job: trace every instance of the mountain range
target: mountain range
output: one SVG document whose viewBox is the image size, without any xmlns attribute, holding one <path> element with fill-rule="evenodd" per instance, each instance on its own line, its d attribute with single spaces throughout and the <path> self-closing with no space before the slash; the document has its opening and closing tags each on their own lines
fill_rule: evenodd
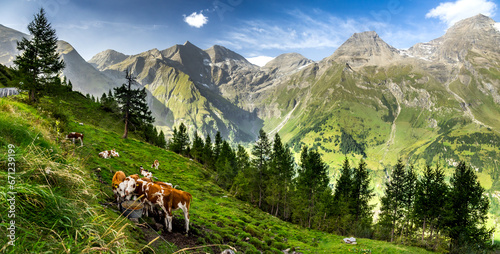
<svg viewBox="0 0 500 254">
<path fill-rule="evenodd" d="M 72 82 L 74 89 L 100 97 L 104 92 L 125 82 L 124 71 L 129 68 L 137 78 L 137 87 L 145 87 L 148 92 L 148 102 L 156 119 L 155 125 L 168 133 L 182 121 L 187 127 L 189 132 L 213 136 L 218 131 L 227 139 L 233 142 L 253 143 L 262 127 L 270 136 L 277 133 L 297 152 L 303 143 L 321 152 L 326 163 L 334 168 L 339 168 L 345 155 L 356 161 L 364 157 L 378 187 L 387 177 L 398 157 L 417 167 L 439 163 L 450 171 L 460 160 L 464 160 L 477 170 L 481 183 L 492 197 L 500 194 L 499 170 L 500 146 L 500 35 L 498 23 L 482 14 L 458 22 L 449 28 L 443 36 L 429 42 L 419 43 L 405 50 L 390 46 L 373 31 L 354 34 L 330 56 L 316 62 L 294 52 L 280 55 L 262 67 L 254 65 L 237 53 L 219 45 L 203 50 L 189 42 L 162 50 L 154 49 L 134 55 L 126 55 L 110 49 L 99 53 L 86 62 L 68 42 L 60 41 L 57 49 L 67 64 L 63 74 Z M 0 25 L 0 64 L 11 65 L 16 54 L 15 41 L 27 35 Z M 338 171 L 331 170 L 332 177 L 338 177 Z"/>
</svg>

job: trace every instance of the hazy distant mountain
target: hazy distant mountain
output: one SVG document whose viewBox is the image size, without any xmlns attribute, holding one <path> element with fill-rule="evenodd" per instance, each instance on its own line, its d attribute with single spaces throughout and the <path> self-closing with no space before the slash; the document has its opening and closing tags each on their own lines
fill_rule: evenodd
<svg viewBox="0 0 500 254">
<path fill-rule="evenodd" d="M 97 96 L 101 96 L 103 92 L 107 93 L 110 88 L 117 86 L 112 81 L 84 60 L 74 48 L 67 42 L 59 40 L 57 44 L 57 50 L 66 64 L 66 67 L 63 71 L 63 75 L 67 77 L 72 83 L 74 89 L 79 91 L 84 94 L 88 93 Z M 17 49 L 17 41 L 22 39 L 24 37 L 28 37 L 28 35 L 0 25 L 0 64 L 11 66 L 14 59 L 20 53 Z"/>
<path fill-rule="evenodd" d="M 11 66 L 13 61 L 18 53 L 17 46 L 17 41 L 21 41 L 20 40 L 25 37 L 29 36 L 16 30 L 6 27 L 0 24 L 0 63 L 7 66 Z"/>
<path fill-rule="evenodd" d="M 65 69 L 63 71 L 63 75 L 72 82 L 73 89 L 81 92 L 84 94 L 88 93 L 99 97 L 104 93 L 108 93 L 108 90 L 119 85 L 112 82 L 112 81 L 84 60 L 74 48 L 67 42 L 59 40 L 57 44 L 57 52 L 60 54 L 66 65 Z"/>
<path fill-rule="evenodd" d="M 122 53 L 109 49 L 100 53 L 99 53 L 91 58 L 88 62 L 97 69 L 101 71 L 103 71 L 106 66 L 108 66 L 124 61 L 128 56 Z"/>
</svg>

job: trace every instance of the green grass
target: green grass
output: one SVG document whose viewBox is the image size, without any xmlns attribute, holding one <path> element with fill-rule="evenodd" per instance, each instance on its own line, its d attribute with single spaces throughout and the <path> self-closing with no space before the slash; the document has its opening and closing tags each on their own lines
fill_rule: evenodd
<svg viewBox="0 0 500 254">
<path fill-rule="evenodd" d="M 102 207 L 98 202 L 110 202 L 112 194 L 110 183 L 114 171 L 121 170 L 129 174 L 138 173 L 138 168 L 142 165 L 147 168 L 157 158 L 160 162 L 160 170 L 153 170 L 154 175 L 162 181 L 171 182 L 194 196 L 190 211 L 190 237 L 197 239 L 198 245 L 213 244 L 225 244 L 233 246 L 243 253 L 276 253 L 287 248 L 293 248 L 304 253 L 345 253 L 355 249 L 368 249 L 375 253 L 427 253 L 424 249 L 359 238 L 357 247 L 340 243 L 343 237 L 314 230 L 309 230 L 280 220 L 244 202 L 235 199 L 211 181 L 211 173 L 197 163 L 173 153 L 147 144 L 135 138 L 121 139 L 121 124 L 115 116 L 108 115 L 82 98 L 69 96 L 67 101 L 63 98 L 45 98 L 40 107 L 34 108 L 14 99 L 0 99 L 0 141 L 2 145 L 2 164 L 6 161 L 6 144 L 16 144 L 16 156 L 20 157 L 18 176 L 20 180 L 15 187 L 20 189 L 18 213 L 19 237 L 15 250 L 4 245 L 6 251 L 11 253 L 52 251 L 57 252 L 82 252 L 99 249 L 104 250 L 108 249 L 117 253 L 134 252 L 149 244 L 142 232 L 127 220 L 120 219 L 118 212 Z M 66 105 L 62 113 L 65 117 L 65 132 L 76 131 L 85 133 L 84 147 L 60 141 L 63 133 L 58 134 L 52 109 L 61 104 Z M 113 148 L 119 152 L 120 157 L 108 159 L 98 158 L 98 152 Z M 174 221 L 174 232 L 182 232 L 183 221 L 181 213 L 177 211 Z M 153 249 L 168 253 L 175 251 L 178 247 L 158 243 Z M 1 196 L 1 209 L 6 209 L 6 194 Z M 215 247 L 205 251 L 216 252 L 222 250 Z M 43 172 L 50 167 L 52 173 L 48 175 Z M 100 177 L 108 184 L 99 183 Z M 7 173 L 2 170 L 2 178 Z"/>
</svg>

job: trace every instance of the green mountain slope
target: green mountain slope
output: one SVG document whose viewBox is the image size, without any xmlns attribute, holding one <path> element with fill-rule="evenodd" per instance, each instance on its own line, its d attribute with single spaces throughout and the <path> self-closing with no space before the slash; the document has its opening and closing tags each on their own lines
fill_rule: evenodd
<svg viewBox="0 0 500 254">
<path fill-rule="evenodd" d="M 16 169 L 16 232 L 17 240 L 15 248 L 2 244 L 2 251 L 13 252 L 43 252 L 47 251 L 64 252 L 112 251 L 116 253 L 125 253 L 137 251 L 171 253 L 182 247 L 192 247 L 213 244 L 224 244 L 233 246 L 243 253 L 278 253 L 285 248 L 294 248 L 304 253 L 343 253 L 347 252 L 362 253 L 364 249 L 376 253 L 425 253 L 425 250 L 359 238 L 356 246 L 341 244 L 342 237 L 302 228 L 279 220 L 230 196 L 208 179 L 211 173 L 198 164 L 188 159 L 132 138 L 124 140 L 120 138 L 122 124 L 113 116 L 107 114 L 78 93 L 73 92 L 62 97 L 46 97 L 36 108 L 19 101 L 22 96 L 0 98 L 0 137 L 2 165 L 7 167 L 8 145 L 15 145 Z M 190 212 L 191 228 L 188 237 L 179 234 L 182 230 L 182 216 L 175 216 L 173 233 L 167 233 L 157 230 L 170 244 L 159 239 L 151 243 L 157 236 L 154 231 L 143 229 L 128 221 L 118 218 L 119 214 L 109 202 L 113 199 L 110 184 L 113 171 L 122 170 L 128 174 L 137 173 L 140 165 L 147 167 L 157 158 L 160 162 L 160 169 L 152 171 L 159 180 L 171 182 L 194 196 Z M 72 131 L 83 132 L 85 136 L 83 147 L 76 146 L 62 139 L 63 134 Z M 103 159 L 98 157 L 98 152 L 115 148 L 121 157 Z M 8 186 L 3 185 L 1 199 L 2 210 L 8 210 L 7 193 Z M 202 248 L 206 252 L 217 253 L 228 246 Z M 2 227 L 8 227 L 6 214 L 2 214 Z M 7 178 L 8 172 L 1 170 L 2 178 Z M 148 221 L 151 226 L 156 227 L 152 221 Z"/>
</svg>

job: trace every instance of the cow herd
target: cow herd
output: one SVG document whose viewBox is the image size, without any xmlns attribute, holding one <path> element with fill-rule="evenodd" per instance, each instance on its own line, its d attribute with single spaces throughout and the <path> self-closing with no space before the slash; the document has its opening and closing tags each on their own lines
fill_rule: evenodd
<svg viewBox="0 0 500 254">
<path fill-rule="evenodd" d="M 121 206 L 121 202 L 125 200 L 138 199 L 144 206 L 143 215 L 148 216 L 155 214 L 159 214 L 163 220 L 168 231 L 172 232 L 172 227 L 173 211 L 180 209 L 184 212 L 186 234 L 189 230 L 189 210 L 192 197 L 190 193 L 181 190 L 175 189 L 171 183 L 157 181 L 153 181 L 153 174 L 141 166 L 139 170 L 142 177 L 137 174 L 126 176 L 123 171 L 117 171 L 112 178 L 112 189 L 117 203 Z M 100 152 L 99 157 L 106 159 L 113 157 L 119 157 L 118 152 L 114 149 Z M 82 147 L 84 135 L 81 133 L 71 132 L 65 138 L 74 141 L 79 140 Z M 159 166 L 159 161 L 155 160 L 151 166 L 157 170 Z"/>
<path fill-rule="evenodd" d="M 116 172 L 112 180 L 112 187 L 116 200 L 119 204 L 125 200 L 138 199 L 144 206 L 143 215 L 148 216 L 155 214 L 159 214 L 163 219 L 168 232 L 172 232 L 172 227 L 173 211 L 180 209 L 183 211 L 185 220 L 185 226 L 186 234 L 189 230 L 189 210 L 192 197 L 189 193 L 181 190 L 175 189 L 171 183 L 157 181 L 153 181 L 152 172 L 145 170 L 141 165 L 140 170 L 142 177 L 137 174 L 134 174 L 127 177 L 123 171 Z M 155 163 L 159 164 L 156 159 Z"/>
</svg>

